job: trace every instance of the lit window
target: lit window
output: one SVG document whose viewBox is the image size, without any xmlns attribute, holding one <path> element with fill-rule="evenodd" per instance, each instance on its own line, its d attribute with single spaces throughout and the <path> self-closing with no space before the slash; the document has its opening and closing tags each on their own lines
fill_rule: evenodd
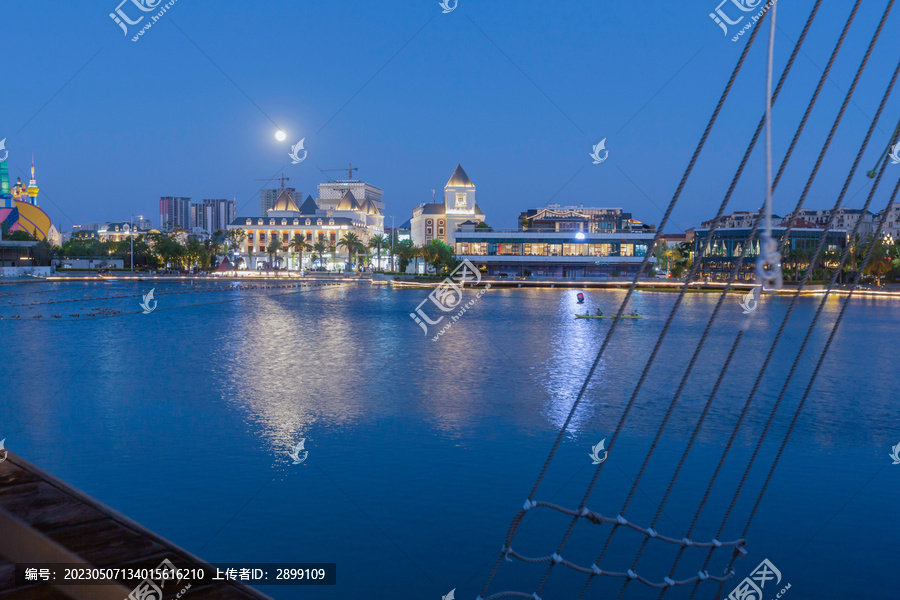
<svg viewBox="0 0 900 600">
<path fill-rule="evenodd" d="M 246 225 L 248 225 L 248 226 L 252 224 L 252 220 L 250 219 L 246 219 Z"/>
</svg>

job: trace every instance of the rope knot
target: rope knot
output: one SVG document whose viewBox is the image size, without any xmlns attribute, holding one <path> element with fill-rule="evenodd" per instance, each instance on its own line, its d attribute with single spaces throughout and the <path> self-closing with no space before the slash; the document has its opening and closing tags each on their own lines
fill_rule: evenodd
<svg viewBox="0 0 900 600">
<path fill-rule="evenodd" d="M 627 525 L 628 521 L 621 515 L 617 515 L 616 520 L 616 522 L 620 525 Z"/>
<path fill-rule="evenodd" d="M 595 563 L 591 568 L 594 574 L 594 575 L 598 575 L 598 576 L 603 574 L 603 572 Z"/>
<path fill-rule="evenodd" d="M 713 539 L 712 542 L 715 547 L 717 547 L 717 548 L 722 546 L 722 543 L 716 539 Z"/>
<path fill-rule="evenodd" d="M 688 547 L 693 546 L 693 541 L 690 539 L 686 537 L 682 539 L 683 544 Z"/>
<path fill-rule="evenodd" d="M 698 576 L 700 580 L 704 581 L 708 579 L 709 576 L 707 571 L 702 570 L 698 572 Z"/>
<path fill-rule="evenodd" d="M 782 289 L 782 258 L 778 250 L 778 242 L 765 233 L 760 234 L 760 253 L 757 259 L 756 269 L 757 281 L 763 284 L 763 286 L 775 289 Z"/>
<path fill-rule="evenodd" d="M 629 569 L 627 572 L 629 579 L 633 579 L 637 578 L 637 576 L 633 570 Z"/>
<path fill-rule="evenodd" d="M 669 585 L 670 587 L 675 586 L 675 581 L 671 578 L 667 576 L 667 577 L 664 578 L 665 583 Z"/>
<path fill-rule="evenodd" d="M 590 514 L 590 510 L 583 506 L 580 512 L 580 516 L 585 517 L 586 517 Z"/>
<path fill-rule="evenodd" d="M 551 556 L 552 561 L 556 564 L 557 564 L 561 563 L 563 559 L 562 558 L 558 553 L 553 553 Z"/>
<path fill-rule="evenodd" d="M 648 536 L 652 538 L 658 537 L 657 536 L 657 532 L 651 527 L 652 528 L 648 528 L 647 533 Z"/>
<path fill-rule="evenodd" d="M 527 499 L 524 504 L 523 506 L 523 510 L 528 511 L 528 510 L 537 506 L 537 504 L 534 500 Z"/>
</svg>

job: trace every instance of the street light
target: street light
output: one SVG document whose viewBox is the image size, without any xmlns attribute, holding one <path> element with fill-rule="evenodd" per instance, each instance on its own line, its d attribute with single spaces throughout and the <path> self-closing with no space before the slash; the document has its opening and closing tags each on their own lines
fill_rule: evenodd
<svg viewBox="0 0 900 600">
<path fill-rule="evenodd" d="M 391 234 L 391 272 L 394 272 L 394 237 L 396 236 L 396 232 L 394 226 L 394 221 L 395 217 L 391 216 L 392 221 Z"/>
</svg>

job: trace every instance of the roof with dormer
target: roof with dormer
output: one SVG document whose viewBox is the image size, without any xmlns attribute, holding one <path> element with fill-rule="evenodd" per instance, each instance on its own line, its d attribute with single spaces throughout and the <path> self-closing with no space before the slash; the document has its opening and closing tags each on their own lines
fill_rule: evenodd
<svg viewBox="0 0 900 600">
<path fill-rule="evenodd" d="M 374 203 L 370 198 L 366 198 L 362 204 L 361 209 L 368 215 L 380 215 L 381 213 L 377 207 Z"/>
<path fill-rule="evenodd" d="M 360 210 L 360 206 L 352 192 L 348 190 L 342 197 L 334 209 L 339 211 L 354 210 Z"/>
<path fill-rule="evenodd" d="M 456 169 L 447 183 L 445 187 L 475 187 L 459 163 Z"/>
<path fill-rule="evenodd" d="M 300 210 L 290 195 L 287 189 L 283 189 L 270 210 L 277 211 L 290 211 L 299 212 Z"/>
</svg>

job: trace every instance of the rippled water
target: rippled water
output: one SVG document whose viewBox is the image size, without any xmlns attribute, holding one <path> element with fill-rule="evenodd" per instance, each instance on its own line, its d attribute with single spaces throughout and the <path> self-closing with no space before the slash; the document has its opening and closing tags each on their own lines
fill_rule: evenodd
<svg viewBox="0 0 900 600">
<path fill-rule="evenodd" d="M 210 283 L 82 283 L 0 285 L 0 360 L 5 388 L 0 430 L 9 448 L 183 547 L 213 562 L 337 562 L 337 587 L 266 587 L 273 598 L 440 598 L 454 588 L 459 599 L 477 596 L 502 544 L 511 519 L 526 498 L 611 322 L 574 319 L 576 290 L 490 290 L 436 343 L 408 317 L 429 291 L 353 284 L 321 288 L 230 289 Z M 895 342 L 900 331 L 900 301 L 854 299 L 747 536 L 749 555 L 736 563 L 736 577 L 724 587 L 726 594 L 765 557 L 772 561 L 791 585 L 787 598 L 898 598 L 893 578 L 900 470 L 887 455 L 900 438 Z M 603 437 L 609 442 L 677 294 L 637 292 L 632 303 L 647 318 L 620 323 L 536 497 L 576 508 L 595 471 L 588 453 Z M 622 507 L 719 295 L 687 295 L 587 504 L 595 511 L 614 517 Z M 788 298 L 767 298 L 757 311 L 656 528 L 677 539 L 685 534 L 787 306 Z M 737 295 L 729 296 L 625 515 L 637 524 L 648 526 L 743 319 Z M 695 540 L 710 540 L 719 526 L 819 301 L 802 297 L 694 533 Z M 739 537 L 841 303 L 830 299 L 721 539 Z M 545 508 L 529 512 L 512 546 L 526 556 L 550 555 L 561 541 L 570 519 Z M 611 528 L 579 522 L 562 555 L 585 566 L 595 560 Z M 547 567 L 504 562 L 491 592 L 511 588 L 531 593 Z M 617 532 L 600 568 L 628 570 L 642 537 L 628 529 Z M 650 544 L 636 571 L 657 582 L 668 574 L 676 549 L 657 540 Z M 546 600 L 577 597 L 586 577 L 557 566 L 541 596 Z M 625 291 L 588 291 L 587 308 L 614 312 Z M 688 549 L 676 577 L 689 578 L 702 566 L 705 550 Z M 600 577 L 587 597 L 616 597 L 621 583 Z M 286 451 L 304 437 L 309 459 L 294 466 Z M 154 285 L 158 309 L 145 316 L 137 302 Z M 657 597 L 640 584 L 630 584 L 626 598 Z M 709 568 L 718 575 L 730 556 L 719 550 Z M 706 582 L 696 597 L 712 599 L 716 587 Z M 679 589 L 666 598 L 688 598 Z"/>
</svg>

